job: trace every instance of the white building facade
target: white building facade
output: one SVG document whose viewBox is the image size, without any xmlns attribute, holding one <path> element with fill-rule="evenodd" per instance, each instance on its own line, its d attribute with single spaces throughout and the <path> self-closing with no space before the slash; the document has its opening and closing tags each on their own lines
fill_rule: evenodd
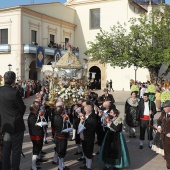
<svg viewBox="0 0 170 170">
<path fill-rule="evenodd" d="M 78 54 L 81 63 L 83 63 L 83 59 L 88 57 L 83 53 L 89 48 L 88 41 L 95 41 L 95 37 L 101 28 L 107 31 L 109 31 L 111 27 L 119 22 L 120 24 L 124 24 L 127 29 L 129 28 L 128 22 L 131 17 L 139 17 L 140 13 L 143 12 L 147 14 L 147 10 L 131 0 L 67 0 L 67 2 L 63 5 L 59 3 L 35 4 L 31 5 L 0 9 L 0 63 L 0 74 L 3 75 L 8 69 L 8 64 L 12 64 L 12 70 L 16 72 L 18 79 L 28 80 L 29 79 L 36 79 L 41 80 L 43 76 L 42 69 L 36 67 L 36 50 L 37 46 L 43 46 L 45 53 L 45 65 L 49 65 L 51 61 L 54 61 L 54 52 L 55 48 L 51 47 L 48 47 L 49 42 L 52 41 L 61 45 L 63 54 L 68 43 L 75 47 L 79 48 Z M 116 90 L 129 90 L 129 85 L 130 79 L 135 79 L 135 72 L 134 67 L 122 69 L 118 67 L 114 68 L 107 64 L 104 65 L 97 62 L 89 62 L 88 66 L 89 72 L 96 72 L 97 79 L 101 79 L 101 85 L 102 89 L 105 87 L 106 81 L 112 79 L 113 83 L 113 88 Z M 149 80 L 149 74 L 148 70 L 139 68 L 136 73 L 137 80 L 141 81 L 145 81 Z"/>
</svg>

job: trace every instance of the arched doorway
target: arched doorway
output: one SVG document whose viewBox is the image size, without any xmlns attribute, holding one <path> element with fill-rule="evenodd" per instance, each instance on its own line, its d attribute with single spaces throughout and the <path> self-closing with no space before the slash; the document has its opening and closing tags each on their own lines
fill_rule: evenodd
<svg viewBox="0 0 170 170">
<path fill-rule="evenodd" d="M 95 84 L 97 84 L 97 87 L 96 89 L 101 89 L 101 72 L 100 68 L 96 66 L 92 66 L 89 70 L 90 74 L 90 81 L 92 78 L 92 73 L 91 72 L 97 73 L 95 75 L 95 79 L 92 81 L 97 82 Z M 95 85 L 95 86 L 96 86 L 96 85 Z"/>
<path fill-rule="evenodd" d="M 33 80 L 37 80 L 37 74 L 36 65 L 36 61 L 32 61 L 29 67 L 30 68 L 29 73 L 29 79 Z"/>
</svg>

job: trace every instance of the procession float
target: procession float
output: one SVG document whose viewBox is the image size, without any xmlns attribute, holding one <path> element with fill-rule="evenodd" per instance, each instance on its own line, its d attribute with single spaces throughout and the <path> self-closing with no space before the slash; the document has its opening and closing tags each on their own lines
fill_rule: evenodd
<svg viewBox="0 0 170 170">
<path fill-rule="evenodd" d="M 55 76 L 54 78 L 54 70 L 53 68 L 53 73 L 51 75 L 47 75 L 46 77 L 49 82 L 49 100 L 45 103 L 51 107 L 55 107 L 55 102 L 57 98 L 61 97 L 62 99 L 66 104 L 69 109 L 79 98 L 87 98 L 88 94 L 87 90 L 87 86 L 89 74 L 87 70 L 87 59 L 84 59 L 84 64 L 82 65 L 71 49 L 71 47 L 69 47 L 69 49 L 60 59 L 57 63 L 52 63 L 56 66 L 52 67 L 58 69 L 56 78 Z"/>
</svg>

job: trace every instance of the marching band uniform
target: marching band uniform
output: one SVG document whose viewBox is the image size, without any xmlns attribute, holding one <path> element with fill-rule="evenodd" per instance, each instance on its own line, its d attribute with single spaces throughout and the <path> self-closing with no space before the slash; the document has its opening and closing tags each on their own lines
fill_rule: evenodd
<svg viewBox="0 0 170 170">
<path fill-rule="evenodd" d="M 61 109 L 57 111 L 56 112 L 54 119 L 54 125 L 56 133 L 56 140 L 55 138 L 56 146 L 56 150 L 58 154 L 59 160 L 59 169 L 57 170 L 66 170 L 70 168 L 64 166 L 64 158 L 66 154 L 67 146 L 67 141 L 69 136 L 69 132 L 63 132 L 63 130 L 68 129 L 66 128 L 70 127 L 70 123 L 63 118 L 64 109 Z"/>
<path fill-rule="evenodd" d="M 32 170 L 37 170 L 36 163 L 37 158 L 40 153 L 42 149 L 43 143 L 43 136 L 44 134 L 43 127 L 38 126 L 36 125 L 38 117 L 38 114 L 34 113 L 32 112 L 34 111 L 31 111 L 28 118 L 28 125 L 30 137 L 31 140 L 33 145 L 33 149 L 32 162 Z M 40 121 L 39 119 L 38 122 Z"/>
</svg>

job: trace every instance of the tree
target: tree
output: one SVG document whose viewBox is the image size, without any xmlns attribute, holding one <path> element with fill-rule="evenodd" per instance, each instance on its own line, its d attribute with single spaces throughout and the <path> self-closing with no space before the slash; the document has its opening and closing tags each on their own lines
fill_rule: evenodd
<svg viewBox="0 0 170 170">
<path fill-rule="evenodd" d="M 149 14 L 143 14 L 138 18 L 133 18 L 129 20 L 130 26 L 130 30 L 128 34 L 127 31 L 121 24 L 116 24 L 118 25 L 112 27 L 110 32 L 107 32 L 101 29 L 99 34 L 97 34 L 95 42 L 89 42 L 90 48 L 84 53 L 91 55 L 94 61 L 98 60 L 102 63 L 110 63 L 112 67 L 119 66 L 123 68 L 128 66 L 129 67 L 133 65 L 143 68 L 148 68 L 150 75 L 151 79 L 155 82 L 162 80 L 170 71 L 170 65 L 169 67 L 170 61 L 170 6 L 165 6 L 164 10 L 154 10 Z M 168 65 L 167 70 L 163 74 L 159 75 L 159 71 L 163 63 L 165 63 Z"/>
</svg>

